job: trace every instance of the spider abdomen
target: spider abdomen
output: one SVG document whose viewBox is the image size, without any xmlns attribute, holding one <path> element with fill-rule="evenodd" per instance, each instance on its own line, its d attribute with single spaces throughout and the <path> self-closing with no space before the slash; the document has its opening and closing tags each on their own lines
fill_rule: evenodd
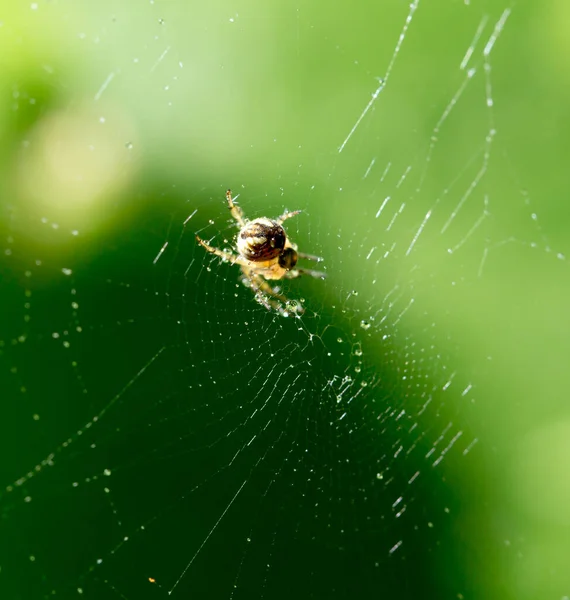
<svg viewBox="0 0 570 600">
<path fill-rule="evenodd" d="M 258 262 L 270 260 L 275 258 L 281 254 L 285 246 L 286 240 L 286 235 L 282 226 L 277 222 L 267 218 L 258 218 L 245 224 L 240 231 L 237 238 L 237 251 L 245 258 L 253 262 Z"/>
</svg>

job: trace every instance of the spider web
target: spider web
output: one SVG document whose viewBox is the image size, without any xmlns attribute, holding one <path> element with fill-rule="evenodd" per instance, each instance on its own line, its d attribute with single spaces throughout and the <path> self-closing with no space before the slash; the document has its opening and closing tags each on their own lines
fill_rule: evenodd
<svg viewBox="0 0 570 600">
<path fill-rule="evenodd" d="M 9 13 L 1 28 L 7 48 L 29 50 L 2 78 L 5 165 L 1 226 L 3 238 L 1 368 L 3 397 L 0 583 L 5 598 L 342 598 L 347 597 L 442 598 L 537 597 L 541 569 L 526 569 L 522 522 L 508 518 L 507 480 L 498 484 L 495 460 L 509 449 L 504 429 L 512 399 L 531 383 L 508 369 L 533 363 L 534 355 L 515 350 L 538 294 L 525 301 L 528 277 L 568 277 L 554 207 L 534 201 L 545 180 L 535 145 L 525 155 L 521 136 L 531 105 L 515 104 L 521 76 L 519 32 L 530 15 L 508 3 L 415 2 L 329 10 L 318 5 L 287 7 L 229 3 L 203 8 L 156 2 L 144 7 L 99 4 L 83 14 L 64 3 L 35 3 Z M 278 283 L 285 296 L 304 305 L 304 316 L 287 318 L 266 310 L 239 281 L 239 269 L 204 251 L 196 242 L 196 233 L 218 248 L 232 250 L 236 232 L 223 196 L 231 186 L 247 218 L 303 211 L 284 225 L 301 252 L 323 256 L 327 280 L 298 279 Z M 551 592 L 568 593 L 561 578 L 552 577 Z"/>
</svg>

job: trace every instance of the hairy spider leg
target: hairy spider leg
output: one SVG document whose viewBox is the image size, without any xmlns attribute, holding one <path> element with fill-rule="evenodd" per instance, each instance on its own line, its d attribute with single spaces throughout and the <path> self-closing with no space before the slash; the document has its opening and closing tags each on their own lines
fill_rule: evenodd
<svg viewBox="0 0 570 600">
<path fill-rule="evenodd" d="M 323 262 L 324 260 L 323 258 L 315 255 L 305 254 L 306 253 L 297 252 L 298 258 L 300 258 L 314 261 L 315 262 Z"/>
<path fill-rule="evenodd" d="M 249 281 L 251 287 L 261 302 L 267 306 L 268 299 L 262 294 L 267 294 L 270 298 L 274 299 L 273 303 L 270 303 L 273 308 L 278 308 L 279 304 L 274 301 L 276 300 L 285 303 L 287 299 L 282 295 L 274 290 L 272 286 L 260 275 L 255 273 L 249 269 L 242 269 L 244 275 Z"/>
<path fill-rule="evenodd" d="M 234 204 L 232 196 L 232 192 L 229 188 L 226 192 L 226 198 L 231 214 L 234 219 L 238 224 L 240 228 L 244 227 L 246 223 L 244 216 L 243 210 L 239 206 Z"/>
<path fill-rule="evenodd" d="M 269 310 L 273 309 L 283 314 L 288 311 L 282 306 L 288 304 L 288 299 L 277 291 L 260 275 L 256 274 L 250 269 L 242 268 L 245 278 L 249 281 L 251 288 L 254 292 L 257 299 L 265 308 Z M 301 314 L 305 311 L 301 305 L 297 304 L 294 310 L 297 314 Z"/>
<path fill-rule="evenodd" d="M 300 268 L 293 268 L 284 274 L 283 278 L 292 279 L 300 276 L 301 275 L 307 275 L 319 279 L 326 279 L 326 273 L 317 271 Z"/>
<path fill-rule="evenodd" d="M 294 211 L 289 211 L 284 213 L 279 217 L 275 220 L 280 226 L 286 220 L 295 216 L 296 216 L 302 212 L 301 210 L 298 210 Z"/>
<path fill-rule="evenodd" d="M 201 246 L 209 252 L 215 255 L 232 264 L 237 264 L 245 268 L 249 268 L 251 263 L 246 259 L 238 255 L 228 252 L 219 249 L 211 246 L 206 242 L 196 235 L 196 239 Z"/>
</svg>

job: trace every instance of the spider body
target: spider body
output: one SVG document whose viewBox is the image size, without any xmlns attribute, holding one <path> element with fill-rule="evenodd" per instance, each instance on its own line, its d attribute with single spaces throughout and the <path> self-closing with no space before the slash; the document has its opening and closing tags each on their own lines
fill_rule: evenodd
<svg viewBox="0 0 570 600">
<path fill-rule="evenodd" d="M 323 260 L 318 257 L 298 252 L 297 247 L 288 237 L 283 226 L 285 220 L 299 214 L 300 211 L 287 212 L 276 219 L 261 217 L 250 221 L 245 218 L 242 209 L 233 202 L 231 190 L 227 190 L 226 197 L 231 214 L 240 229 L 236 241 L 236 254 L 213 247 L 196 235 L 197 240 L 202 247 L 226 261 L 241 266 L 242 282 L 253 290 L 257 301 L 270 310 L 275 309 L 286 317 L 291 311 L 301 315 L 304 309 L 297 302 L 292 309 L 289 300 L 279 292 L 279 289 L 271 287 L 268 281 L 295 278 L 303 274 L 324 279 L 326 274 L 316 271 L 296 268 L 298 259 L 302 258 L 319 262 Z"/>
<path fill-rule="evenodd" d="M 253 262 L 258 262 L 271 261 L 280 255 L 284 249 L 287 240 L 284 228 L 276 221 L 271 220 L 267 218 L 259 218 L 246 223 L 241 229 L 237 237 L 237 250 L 240 255 Z"/>
</svg>

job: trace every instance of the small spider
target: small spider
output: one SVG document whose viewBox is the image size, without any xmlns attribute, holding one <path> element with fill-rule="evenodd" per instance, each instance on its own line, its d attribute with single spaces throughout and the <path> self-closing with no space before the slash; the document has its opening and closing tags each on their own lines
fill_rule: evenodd
<svg viewBox="0 0 570 600">
<path fill-rule="evenodd" d="M 238 264 L 241 268 L 242 274 L 241 281 L 253 290 L 257 301 L 269 310 L 273 309 L 287 317 L 292 311 L 301 315 L 305 309 L 298 303 L 293 303 L 280 293 L 279 288 L 273 288 L 267 281 L 296 278 L 301 275 L 309 275 L 316 278 L 324 279 L 326 275 L 321 272 L 297 268 L 296 265 L 299 258 L 320 262 L 320 257 L 297 252 L 297 245 L 289 240 L 282 225 L 284 221 L 300 213 L 301 211 L 286 212 L 276 219 L 261 217 L 250 221 L 244 217 L 242 209 L 234 203 L 230 189 L 226 193 L 226 199 L 232 216 L 240 230 L 237 236 L 236 248 L 237 254 L 210 246 L 207 242 L 196 236 L 198 243 L 209 252 L 232 264 Z"/>
</svg>

